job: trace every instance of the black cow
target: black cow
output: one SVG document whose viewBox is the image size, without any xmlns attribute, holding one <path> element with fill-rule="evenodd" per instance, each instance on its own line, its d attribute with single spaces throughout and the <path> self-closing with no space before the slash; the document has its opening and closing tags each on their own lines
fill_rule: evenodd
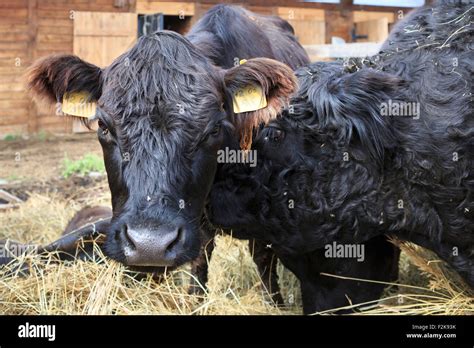
<svg viewBox="0 0 474 348">
<path fill-rule="evenodd" d="M 23 255 L 39 254 L 40 256 L 51 252 L 57 252 L 58 260 L 74 260 L 78 258 L 85 260 L 95 260 L 93 240 L 100 244 L 100 234 L 107 231 L 112 215 L 112 210 L 104 206 L 86 206 L 80 210 L 70 219 L 63 232 L 61 238 L 46 246 L 42 246 L 31 244 L 25 244 L 11 240 L 0 240 L 0 266 L 6 265 Z M 20 270 L 22 275 L 27 275 L 30 271 L 30 267 L 28 263 L 21 263 L 17 264 L 13 264 L 11 270 L 16 271 Z"/>
<path fill-rule="evenodd" d="M 101 206 L 88 206 L 83 208 L 74 215 L 68 223 L 63 231 L 63 235 L 69 234 L 75 231 L 88 224 L 95 223 L 95 222 L 109 219 L 110 220 L 112 216 L 112 211 L 109 207 Z"/>
<path fill-rule="evenodd" d="M 164 31 L 140 38 L 135 46 L 103 70 L 70 55 L 51 56 L 37 62 L 29 71 L 29 87 L 35 93 L 53 102 L 61 101 L 65 92 L 86 91 L 98 102 L 99 138 L 103 148 L 114 212 L 113 226 L 108 226 L 108 240 L 105 245 L 106 253 L 139 271 L 159 272 L 166 266 L 174 266 L 193 260 L 193 272 L 200 284 L 205 284 L 207 277 L 206 253 L 211 255 L 215 230 L 202 215 L 203 205 L 215 172 L 217 152 L 227 137 L 238 138 L 240 134 L 246 134 L 252 126 L 275 115 L 295 86 L 295 80 L 289 68 L 275 60 L 283 62 L 293 69 L 309 63 L 308 56 L 296 39 L 292 27 L 285 21 L 277 17 L 257 15 L 239 7 L 220 5 L 213 8 L 200 19 L 185 38 L 173 32 Z M 250 83 L 261 85 L 267 95 L 269 106 L 263 111 L 236 116 L 231 112 L 233 91 Z M 277 293 L 276 264 L 272 251 L 252 240 L 254 258 L 266 288 Z M 238 61 L 256 57 L 273 58 L 252 60 L 240 67 Z M 198 292 L 201 288 L 196 282 L 191 288 Z M 275 295 L 276 302 L 282 302 L 281 296 Z M 197 232 L 200 226 L 202 231 L 201 237 Z"/>
<path fill-rule="evenodd" d="M 117 59 L 107 68 L 101 69 L 70 55 L 48 57 L 36 63 L 29 71 L 29 86 L 32 91 L 52 102 L 61 101 L 66 92 L 86 91 L 98 105 L 96 117 L 99 121 L 98 137 L 103 149 L 109 184 L 112 193 L 113 217 L 107 232 L 105 247 L 106 254 L 138 271 L 158 272 L 165 266 L 173 267 L 195 259 L 201 255 L 198 265 L 202 265 L 202 249 L 213 243 L 203 243 L 199 232 L 201 223 L 207 223 L 203 211 L 217 168 L 217 151 L 224 148 L 249 147 L 254 128 L 275 118 L 296 86 L 296 79 L 290 67 L 272 59 L 251 57 L 270 57 L 284 62 L 294 69 L 307 63 L 307 56 L 295 39 L 290 25 L 279 18 L 258 16 L 239 8 L 218 6 L 207 14 L 186 37 L 166 31 L 140 38 L 134 47 Z M 250 85 L 261 86 L 269 106 L 258 110 L 238 114 L 233 112 L 232 99 L 236 92 Z M 276 286 L 272 253 L 257 239 L 255 256 L 263 278 L 273 292 Z M 361 273 L 363 278 L 371 277 L 373 270 L 371 262 L 364 262 Z M 339 267 L 346 268 L 346 260 L 333 261 Z M 248 59 L 247 63 L 231 67 L 241 58 Z M 207 274 L 207 270 L 195 267 L 196 273 Z M 389 249 L 389 259 L 393 253 L 390 245 L 383 242 Z"/>
<path fill-rule="evenodd" d="M 395 27 L 379 54 L 356 64 L 321 62 L 297 70 L 299 89 L 278 119 L 272 121 L 256 135 L 253 145 L 259 156 L 258 165 L 254 168 L 232 165 L 222 166 L 211 193 L 209 212 L 211 222 L 227 227 L 248 238 L 256 238 L 271 244 L 278 257 L 301 279 L 303 293 L 329 291 L 316 272 L 324 256 L 321 250 L 333 244 L 362 243 L 369 249 L 377 246 L 384 234 L 389 234 L 433 250 L 462 276 L 470 286 L 474 286 L 474 174 L 474 119 L 472 94 L 474 63 L 473 46 L 472 5 L 450 1 L 417 9 Z M 308 295 L 304 304 L 306 313 L 319 310 L 326 304 Z M 368 257 L 383 270 L 387 253 Z M 351 276 L 358 273 L 357 267 L 340 272 Z M 346 291 L 357 294 L 357 290 L 348 285 Z M 289 201 L 293 201 L 294 208 L 290 210 Z"/>
</svg>

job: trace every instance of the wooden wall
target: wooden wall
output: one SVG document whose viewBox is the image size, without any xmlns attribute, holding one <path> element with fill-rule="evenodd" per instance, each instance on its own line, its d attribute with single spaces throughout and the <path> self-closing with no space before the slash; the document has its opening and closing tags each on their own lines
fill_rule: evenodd
<svg viewBox="0 0 474 348">
<path fill-rule="evenodd" d="M 34 54 L 34 59 L 47 55 L 55 53 L 73 53 L 74 38 L 73 33 L 75 13 L 77 11 L 123 12 L 128 11 L 128 7 L 115 7 L 115 0 L 38 0 L 36 9 L 37 21 L 37 31 Z M 71 131 L 72 127 L 72 122 L 70 118 L 57 117 L 50 109 L 39 106 L 36 115 L 37 123 L 31 131 L 45 130 L 62 133 Z M 30 115 L 34 118 L 35 111 Z"/>
<path fill-rule="evenodd" d="M 166 15 L 175 15 L 177 16 L 181 14 L 185 16 L 194 16 L 196 11 L 197 4 L 193 2 L 179 1 L 165 1 L 143 0 L 136 0 L 136 13 L 142 14 L 162 13 Z"/>
<path fill-rule="evenodd" d="M 236 3 L 258 13 L 281 16 L 292 24 L 300 41 L 306 45 L 329 43 L 332 36 L 340 36 L 350 43 L 351 39 L 350 31 L 355 24 L 358 33 L 369 34 L 369 41 L 373 39 L 380 40 L 387 32 L 381 27 L 394 24 L 397 8 L 385 8 L 359 7 L 351 5 L 345 6 L 342 11 L 335 5 L 284 0 L 263 1 L 257 0 L 246 1 L 234 0 L 223 1 L 213 0 L 198 1 L 114 0 L 0 0 L 0 138 L 8 134 L 33 133 L 43 130 L 59 133 L 67 133 L 72 131 L 73 125 L 70 119 L 58 117 L 52 110 L 34 104 L 24 90 L 23 74 L 31 62 L 43 56 L 55 53 L 83 53 L 77 37 L 75 46 L 74 18 L 75 12 L 128 12 L 135 15 L 161 12 L 168 15 L 179 15 L 192 16 L 191 24 L 195 22 L 202 14 L 217 3 L 222 2 Z M 377 28 L 375 36 L 373 28 Z"/>
<path fill-rule="evenodd" d="M 127 12 L 133 9 L 128 1 L 106 0 L 0 0 L 0 138 L 8 134 L 34 133 L 43 130 L 58 133 L 66 133 L 71 132 L 72 124 L 70 119 L 58 117 L 51 108 L 35 105 L 24 89 L 24 80 L 23 76 L 26 69 L 33 61 L 43 56 L 56 53 L 73 53 L 73 28 L 75 11 Z"/>
<path fill-rule="evenodd" d="M 244 7 L 251 11 L 262 14 L 279 16 L 290 22 L 294 28 L 299 40 L 303 44 L 313 44 L 324 43 L 325 39 L 324 16 L 324 10 L 320 9 L 311 9 L 300 7 L 288 6 L 256 5 L 243 1 L 235 1 L 233 2 Z M 160 1 L 154 0 L 137 0 L 136 5 L 136 13 L 141 14 L 162 13 L 166 15 L 173 15 L 177 16 L 180 14 L 187 16 L 194 16 L 191 24 L 194 22 L 208 10 L 217 4 L 202 2 L 192 3 L 183 1 L 179 2 Z"/>
<path fill-rule="evenodd" d="M 28 118 L 30 102 L 24 92 L 21 77 L 31 60 L 31 56 L 30 47 L 32 40 L 30 32 L 28 17 L 29 12 L 28 7 L 28 0 L 2 0 L 0 3 L 0 134 L 26 133 L 28 130 Z"/>
<path fill-rule="evenodd" d="M 74 20 L 73 41 L 73 53 L 88 62 L 103 68 L 108 66 L 120 55 L 132 47 L 136 40 L 137 36 L 138 18 L 135 13 L 102 12 L 76 11 Z M 91 130 L 86 128 L 81 121 L 77 119 L 72 119 L 72 132 L 87 132 Z"/>
<path fill-rule="evenodd" d="M 321 44 L 325 43 L 325 11 L 321 9 L 308 9 L 300 7 L 285 7 L 277 7 L 277 15 L 286 20 L 293 26 L 296 35 L 300 43 L 304 45 Z"/>
</svg>

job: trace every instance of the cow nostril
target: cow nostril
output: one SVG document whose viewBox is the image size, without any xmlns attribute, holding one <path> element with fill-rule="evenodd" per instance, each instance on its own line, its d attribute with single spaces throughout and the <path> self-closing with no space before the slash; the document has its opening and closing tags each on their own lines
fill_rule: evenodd
<svg viewBox="0 0 474 348">
<path fill-rule="evenodd" d="M 136 249 L 136 246 L 132 239 L 129 235 L 128 232 L 128 228 L 126 224 L 124 224 L 120 229 L 120 234 L 122 237 L 122 241 L 126 243 L 130 248 L 135 249 Z"/>
<path fill-rule="evenodd" d="M 176 245 L 178 244 L 182 237 L 183 233 L 183 228 L 181 227 L 179 227 L 177 231 L 175 239 L 170 242 L 166 248 L 166 252 L 171 252 Z"/>
</svg>

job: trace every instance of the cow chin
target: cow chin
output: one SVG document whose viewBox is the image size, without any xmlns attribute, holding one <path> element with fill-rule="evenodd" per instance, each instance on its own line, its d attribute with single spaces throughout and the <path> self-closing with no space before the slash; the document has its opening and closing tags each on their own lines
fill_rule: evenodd
<svg viewBox="0 0 474 348">
<path fill-rule="evenodd" d="M 127 266 L 127 269 L 133 272 L 142 273 L 150 273 L 156 275 L 161 275 L 166 273 L 175 269 L 175 267 L 163 267 L 143 266 Z"/>
</svg>

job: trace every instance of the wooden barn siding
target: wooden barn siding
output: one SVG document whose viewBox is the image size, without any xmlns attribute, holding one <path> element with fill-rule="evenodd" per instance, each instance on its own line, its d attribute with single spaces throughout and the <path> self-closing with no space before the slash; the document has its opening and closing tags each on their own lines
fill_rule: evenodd
<svg viewBox="0 0 474 348">
<path fill-rule="evenodd" d="M 173 1 L 135 0 L 0 0 L 0 137 L 14 133 L 32 133 L 42 130 L 60 133 L 70 132 L 72 128 L 71 121 L 54 115 L 52 110 L 36 106 L 26 94 L 22 77 L 28 65 L 37 58 L 54 53 L 73 53 L 73 21 L 70 16 L 72 11 L 124 12 L 145 13 L 160 12 L 166 2 L 167 12 L 177 12 L 183 8 L 186 15 L 194 14 L 192 22 L 196 21 L 204 12 L 221 1 L 215 0 L 208 0 L 201 2 L 183 1 L 173 5 Z M 295 20 L 301 19 L 300 30 L 319 30 L 325 37 L 327 42 L 332 34 L 348 38 L 348 31 L 354 22 L 360 20 L 361 14 L 346 13 L 349 11 L 371 11 L 362 14 L 365 20 L 371 20 L 374 12 L 384 12 L 392 15 L 397 13 L 398 8 L 347 6 L 342 14 L 336 5 L 281 0 L 267 1 L 254 0 L 250 1 L 226 1 L 228 2 L 243 5 L 251 10 L 266 14 L 282 15 L 290 8 L 295 8 L 297 16 Z M 325 18 L 326 25 L 317 28 L 304 21 L 307 8 L 324 10 L 323 16 L 318 13 L 318 19 Z M 311 37 L 300 31 L 299 35 L 303 42 Z M 16 67 L 15 62 L 19 57 L 20 65 Z M 389 23 L 393 23 L 390 17 Z M 296 21 L 293 25 L 298 26 Z"/>
<path fill-rule="evenodd" d="M 28 32 L 28 0 L 2 0 L 0 3 L 0 134 L 24 133 L 28 131 L 27 127 L 29 107 L 30 102 L 23 90 L 23 85 L 21 80 L 21 76 L 29 62 L 29 52 L 28 48 L 30 38 Z"/>
<path fill-rule="evenodd" d="M 38 23 L 36 41 L 36 48 L 34 54 L 34 60 L 50 54 L 65 53 L 73 53 L 73 45 L 74 11 L 126 12 L 130 9 L 126 6 L 121 8 L 115 6 L 115 0 L 38 0 L 37 11 Z M 47 130 L 53 132 L 65 133 L 71 132 L 72 128 L 72 123 L 71 119 L 58 117 L 50 109 L 39 106 L 37 109 L 37 130 Z"/>
<path fill-rule="evenodd" d="M 262 14 L 279 16 L 287 20 L 292 24 L 299 39 L 302 44 L 313 44 L 324 43 L 325 39 L 324 14 L 324 10 L 320 9 L 298 7 L 292 6 L 282 6 L 267 4 L 239 1 L 229 1 L 229 3 L 233 3 L 244 7 L 251 11 Z M 202 15 L 218 2 L 192 2 L 180 1 L 176 2 L 152 0 L 136 0 L 136 13 L 141 14 L 162 13 L 166 15 L 176 15 L 183 14 L 187 16 L 193 16 L 190 25 L 194 24 Z M 284 4 L 284 1 L 279 2 Z"/>
<path fill-rule="evenodd" d="M 70 133 L 72 126 L 70 119 L 58 117 L 54 113 L 54 109 L 35 105 L 25 91 L 23 75 L 27 67 L 36 59 L 51 54 L 73 52 L 73 21 L 71 17 L 72 11 L 128 12 L 134 10 L 134 2 L 124 1 L 125 6 L 121 7 L 114 6 L 121 2 L 117 0 L 0 0 L 0 138 L 8 134 L 33 133 L 43 130 L 56 133 Z M 17 67 L 14 62 L 19 57 L 21 61 L 21 65 Z"/>
</svg>

